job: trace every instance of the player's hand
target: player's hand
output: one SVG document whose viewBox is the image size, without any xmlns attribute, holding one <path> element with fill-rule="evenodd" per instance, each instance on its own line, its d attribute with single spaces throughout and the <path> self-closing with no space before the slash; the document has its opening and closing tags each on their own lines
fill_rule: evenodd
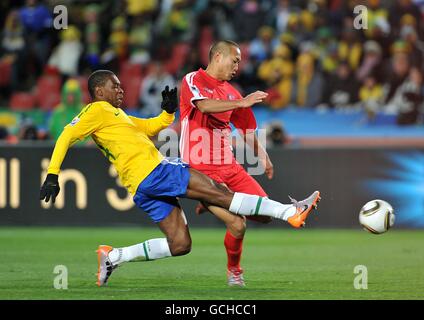
<svg viewBox="0 0 424 320">
<path fill-rule="evenodd" d="M 268 155 L 267 154 L 265 161 L 265 166 L 264 164 L 265 170 L 265 175 L 266 175 L 268 179 L 272 179 L 274 174 L 274 168 L 272 163 Z"/>
<path fill-rule="evenodd" d="M 240 102 L 240 107 L 244 108 L 249 107 L 257 103 L 261 103 L 262 102 L 267 98 L 268 94 L 268 93 L 261 91 L 256 91 L 252 93 L 243 98 Z"/>
<path fill-rule="evenodd" d="M 168 113 L 171 114 L 175 112 L 178 106 L 177 89 L 176 87 L 171 90 L 169 90 L 169 86 L 166 86 L 164 90 L 161 92 L 162 96 L 162 100 L 161 107 L 164 110 Z"/>
<path fill-rule="evenodd" d="M 60 189 L 58 181 L 58 175 L 54 174 L 48 174 L 41 188 L 40 193 L 40 200 L 45 200 L 45 202 L 49 202 L 50 198 L 51 198 L 53 203 L 55 203 L 56 196 L 59 194 Z"/>
</svg>

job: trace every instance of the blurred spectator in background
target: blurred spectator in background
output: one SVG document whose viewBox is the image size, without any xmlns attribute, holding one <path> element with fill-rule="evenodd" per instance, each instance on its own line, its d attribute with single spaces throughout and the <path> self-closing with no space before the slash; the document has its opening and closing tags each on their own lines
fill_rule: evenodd
<svg viewBox="0 0 424 320">
<path fill-rule="evenodd" d="M 5 127 L 1 126 L 0 127 L 0 140 L 5 140 L 7 139 L 9 135 L 8 131 Z"/>
<path fill-rule="evenodd" d="M 20 126 L 19 130 L 17 134 L 17 141 L 23 141 L 28 140 L 32 141 L 39 140 L 44 140 L 48 139 L 48 135 L 44 130 L 40 130 L 33 122 L 34 121 L 30 118 L 24 118 Z"/>
<path fill-rule="evenodd" d="M 393 41 L 392 28 L 385 14 L 382 14 L 374 18 L 375 19 L 372 24 L 369 24 L 368 29 L 364 29 L 364 33 L 367 39 L 376 41 L 380 46 L 382 50 L 383 59 L 389 58 L 390 54 L 390 47 Z"/>
<path fill-rule="evenodd" d="M 269 26 L 262 26 L 258 31 L 257 36 L 250 42 L 249 47 L 249 56 L 253 64 L 257 66 L 258 65 L 265 60 L 271 58 L 273 49 L 278 43 L 278 38 L 276 41 L 274 38 L 274 30 Z"/>
<path fill-rule="evenodd" d="M 292 81 L 294 70 L 294 65 L 291 59 L 291 53 L 289 48 L 285 45 L 280 45 L 274 49 L 274 50 L 272 59 L 264 61 L 260 66 L 258 70 L 258 77 L 266 83 L 268 96 L 266 102 L 271 108 L 276 109 L 287 107 L 291 101 Z"/>
<path fill-rule="evenodd" d="M 424 58 L 424 42 L 419 39 L 417 32 L 413 27 L 409 26 L 404 26 L 406 27 L 402 27 L 400 34 L 401 39 L 404 40 L 408 48 L 411 62 L 412 65 L 423 66 Z"/>
<path fill-rule="evenodd" d="M 49 130 L 51 138 L 55 140 L 59 137 L 65 126 L 70 123 L 74 117 L 78 115 L 81 110 L 83 106 L 82 97 L 82 91 L 79 82 L 75 79 L 70 78 L 64 84 L 62 88 L 61 99 L 61 103 L 57 106 L 56 106 L 51 115 L 49 122 Z"/>
<path fill-rule="evenodd" d="M 423 76 L 420 69 L 416 67 L 408 68 L 408 75 L 401 84 L 397 86 L 395 92 L 387 101 L 384 107 L 384 111 L 389 114 L 397 115 L 397 120 L 398 124 L 413 124 L 417 122 L 419 113 L 421 109 L 422 97 Z"/>
<path fill-rule="evenodd" d="M 315 69 L 315 60 L 312 54 L 308 53 L 303 53 L 299 55 L 296 64 L 296 74 L 293 82 L 291 102 L 299 107 L 315 107 L 322 101 L 323 82 L 323 78 L 319 71 Z"/>
<path fill-rule="evenodd" d="M 367 14 L 367 18 L 368 28 L 364 30 L 365 35 L 369 38 L 373 38 L 373 33 L 375 30 L 375 28 L 381 27 L 384 23 L 388 24 L 389 12 L 386 8 L 381 6 L 381 0 L 366 0 Z M 383 30 L 386 31 L 386 29 Z"/>
<path fill-rule="evenodd" d="M 126 0 L 127 5 L 126 10 L 126 11 L 129 16 L 141 16 L 149 14 L 156 10 L 158 5 L 158 0 Z"/>
<path fill-rule="evenodd" d="M 176 76 L 176 79 L 180 79 L 185 75 L 194 70 L 198 70 L 200 68 L 204 67 L 201 62 L 200 60 L 199 51 L 196 49 L 192 49 L 189 53 L 185 64 L 181 67 Z"/>
<path fill-rule="evenodd" d="M 128 41 L 127 22 L 125 17 L 121 15 L 113 19 L 111 25 L 111 33 L 109 37 L 109 45 L 112 51 L 119 61 L 123 61 L 127 58 L 128 50 Z"/>
<path fill-rule="evenodd" d="M 383 89 L 382 85 L 378 83 L 376 77 L 370 73 L 364 80 L 362 85 L 359 91 L 359 99 L 362 107 L 367 114 L 369 120 L 373 120 L 382 107 L 384 95 Z"/>
<path fill-rule="evenodd" d="M 402 24 L 414 24 L 420 35 L 422 35 L 422 16 L 419 7 L 415 4 L 414 4 L 412 0 L 397 0 L 399 1 L 394 1 L 393 5 L 390 10 L 390 24 L 393 29 L 393 35 L 397 38 L 400 34 Z"/>
<path fill-rule="evenodd" d="M 140 93 L 140 101 L 141 107 L 140 111 L 143 116 L 147 117 L 154 116 L 160 113 L 161 107 L 161 103 L 162 99 L 161 92 L 167 85 L 171 88 L 175 86 L 175 81 L 173 77 L 166 72 L 162 63 L 158 61 L 156 61 L 151 64 L 149 72 L 143 80 L 141 84 Z"/>
<path fill-rule="evenodd" d="M 299 14 L 299 29 L 298 31 L 301 35 L 302 41 L 308 41 L 313 39 L 314 37 L 316 22 L 316 20 L 314 16 L 310 11 L 306 10 L 302 10 Z"/>
<path fill-rule="evenodd" d="M 283 33 L 287 31 L 287 26 L 291 15 L 296 14 L 301 10 L 288 0 L 278 0 L 277 4 L 276 9 L 271 12 L 271 17 L 270 21 L 279 34 Z"/>
<path fill-rule="evenodd" d="M 292 61 L 296 61 L 299 53 L 299 49 L 298 45 L 295 41 L 295 39 L 293 35 L 291 33 L 287 32 L 280 35 L 279 36 L 280 44 L 283 45 L 287 46 L 290 50 L 291 56 Z"/>
<path fill-rule="evenodd" d="M 364 53 L 362 60 L 356 72 L 356 79 L 362 82 L 370 75 L 373 74 L 378 82 L 383 81 L 383 64 L 382 51 L 381 47 L 377 42 L 372 40 L 369 40 L 365 42 L 363 47 Z"/>
<path fill-rule="evenodd" d="M 0 88 L 2 88 L 3 98 L 8 99 L 12 91 L 25 89 L 25 81 L 27 77 L 26 68 L 26 52 L 24 35 L 24 31 L 19 19 L 18 12 L 16 11 L 11 11 L 6 18 L 5 25 L 1 35 L 0 60 Z"/>
<path fill-rule="evenodd" d="M 85 24 L 84 35 L 84 64 L 88 66 L 90 72 L 98 68 L 100 64 L 101 41 L 99 19 L 99 14 L 101 9 L 99 5 L 95 4 L 89 4 L 84 10 L 84 20 Z"/>
<path fill-rule="evenodd" d="M 356 70 L 358 68 L 362 54 L 362 44 L 360 40 L 359 36 L 356 30 L 352 28 L 343 29 L 338 47 L 338 59 L 341 61 L 347 61 L 352 71 Z"/>
<path fill-rule="evenodd" d="M 315 50 L 315 54 L 318 58 L 321 69 L 325 75 L 330 74 L 334 72 L 337 66 L 338 60 L 338 44 L 334 35 L 330 28 L 326 27 L 322 27 L 317 30 Z"/>
<path fill-rule="evenodd" d="M 356 102 L 358 102 L 358 95 L 359 85 L 353 76 L 350 67 L 348 63 L 343 60 L 338 66 L 335 73 L 326 81 L 323 97 L 323 104 L 332 108 L 341 109 L 349 108 L 353 107 Z"/>
<path fill-rule="evenodd" d="M 401 125 L 406 125 L 415 124 L 418 122 L 420 113 L 424 113 L 423 92 L 423 74 L 422 69 L 416 67 L 412 67 L 409 73 L 408 79 L 401 87 L 403 92 L 403 96 L 405 101 L 399 106 L 399 111 L 397 119 L 397 123 Z"/>
<path fill-rule="evenodd" d="M 274 147 L 280 147 L 285 145 L 289 143 L 290 139 L 287 134 L 286 130 L 285 130 L 282 122 L 280 121 L 270 122 L 266 127 L 267 137 L 267 146 Z"/>
<path fill-rule="evenodd" d="M 48 61 L 48 66 L 56 67 L 59 71 L 62 77 L 62 83 L 70 77 L 78 75 L 80 59 L 82 55 L 83 50 L 83 46 L 80 40 L 80 32 L 75 26 L 71 25 L 60 33 L 61 38 L 61 42 L 59 44 L 54 50 Z"/>
<path fill-rule="evenodd" d="M 235 29 L 233 18 L 236 10 L 238 0 L 229 0 L 225 1 L 209 1 L 213 8 L 208 8 L 207 14 L 211 14 L 212 26 L 216 35 L 218 39 L 228 39 L 233 41 L 237 40 L 237 33 Z"/>
<path fill-rule="evenodd" d="M 37 78 L 42 72 L 43 68 L 46 63 L 51 49 L 52 41 L 52 37 L 51 33 L 55 31 L 52 27 L 52 14 L 48 7 L 36 0 L 27 0 L 25 6 L 20 9 L 19 12 L 20 19 L 24 27 L 28 53 L 28 57 L 30 61 L 30 66 L 34 67 L 34 72 L 29 71 L 29 74 L 34 74 Z"/>
<path fill-rule="evenodd" d="M 151 58 L 150 54 L 151 44 L 152 46 L 153 26 L 152 21 L 141 16 L 136 16 L 133 20 L 131 28 L 129 34 L 129 59 L 131 63 L 138 64 L 147 64 Z"/>
<path fill-rule="evenodd" d="M 245 42 L 249 41 L 255 37 L 259 28 L 266 23 L 265 22 L 266 12 L 261 5 L 260 1 L 254 0 L 246 0 L 238 2 L 238 6 L 234 12 L 234 17 L 233 15 L 235 29 L 237 33 L 239 43 L 240 42 Z"/>
<path fill-rule="evenodd" d="M 410 63 L 407 49 L 403 42 L 398 42 L 393 45 L 392 49 L 393 55 L 390 64 L 385 84 L 385 101 L 384 112 L 391 114 L 397 114 L 399 106 L 399 101 L 403 101 L 403 94 L 402 90 L 398 90 L 405 81 L 408 76 L 410 67 Z"/>
<path fill-rule="evenodd" d="M 128 51 L 128 42 L 127 23 L 125 17 L 120 15 L 112 19 L 110 26 L 111 31 L 107 41 L 108 41 L 107 48 L 102 54 L 100 60 L 102 68 L 110 70 L 114 72 L 118 73 L 119 69 L 120 62 L 124 61 L 127 57 Z"/>
<path fill-rule="evenodd" d="M 163 32 L 165 36 L 170 42 L 169 45 L 178 42 L 187 42 L 192 40 L 196 31 L 196 26 L 193 22 L 195 21 L 195 16 L 193 11 L 191 8 L 192 0 L 173 0 L 172 8 L 167 15 L 165 19 L 164 27 Z"/>
</svg>

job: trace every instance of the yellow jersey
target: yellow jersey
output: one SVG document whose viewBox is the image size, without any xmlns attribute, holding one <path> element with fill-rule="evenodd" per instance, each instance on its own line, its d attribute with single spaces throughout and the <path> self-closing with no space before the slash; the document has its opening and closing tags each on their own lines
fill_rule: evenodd
<svg viewBox="0 0 424 320">
<path fill-rule="evenodd" d="M 64 129 L 56 143 L 48 169 L 48 173 L 59 174 L 61 165 L 69 147 L 76 142 L 90 135 L 102 152 L 115 167 L 122 183 L 133 196 L 139 185 L 153 170 L 161 161 L 163 157 L 149 137 L 155 135 L 168 126 L 174 121 L 175 115 L 164 111 L 157 117 L 145 119 L 129 116 L 120 108 L 116 108 L 106 101 L 99 101 L 88 104 Z"/>
</svg>

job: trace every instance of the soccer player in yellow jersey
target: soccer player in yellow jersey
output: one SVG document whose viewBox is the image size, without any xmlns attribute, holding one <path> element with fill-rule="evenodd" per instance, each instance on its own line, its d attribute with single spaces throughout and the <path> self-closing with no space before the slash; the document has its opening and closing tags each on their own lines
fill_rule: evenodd
<svg viewBox="0 0 424 320">
<path fill-rule="evenodd" d="M 179 159 L 173 160 L 164 158 L 156 148 L 150 138 L 173 122 L 175 111 L 178 107 L 177 88 L 171 90 L 167 87 L 162 92 L 163 100 L 160 107 L 164 110 L 157 118 L 144 119 L 128 116 L 120 107 L 123 101 L 124 92 L 116 75 L 108 70 L 98 70 L 91 74 L 88 80 L 88 88 L 93 101 L 86 106 L 64 129 L 57 141 L 52 155 L 46 178 L 40 190 L 40 200 L 54 201 L 60 190 L 58 179 L 60 168 L 69 147 L 74 143 L 90 135 L 102 152 L 115 167 L 123 184 L 132 195 L 136 205 L 149 215 L 167 237 L 148 240 L 128 247 L 116 248 L 106 245 L 100 245 L 97 251 L 98 262 L 97 285 L 102 286 L 106 284 L 113 270 L 125 262 L 134 261 L 145 261 L 188 254 L 191 249 L 191 239 L 186 219 L 177 198 L 184 197 L 201 201 L 224 208 L 235 214 L 246 215 L 264 215 L 284 220 L 293 217 L 303 222 L 320 199 L 318 190 L 307 199 L 287 205 L 262 197 L 229 191 L 205 175 L 191 168 Z"/>
</svg>

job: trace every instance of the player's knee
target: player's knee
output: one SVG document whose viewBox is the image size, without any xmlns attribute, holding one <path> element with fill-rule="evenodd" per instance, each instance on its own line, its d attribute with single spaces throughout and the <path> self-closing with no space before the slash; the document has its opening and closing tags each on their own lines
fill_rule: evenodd
<svg viewBox="0 0 424 320">
<path fill-rule="evenodd" d="M 227 224 L 227 228 L 231 231 L 232 235 L 236 237 L 237 238 L 243 237 L 245 233 L 246 229 L 246 222 L 244 217 L 240 216 L 234 216 L 234 220 L 233 218 L 230 223 Z"/>
<path fill-rule="evenodd" d="M 192 243 L 190 238 L 185 238 L 183 239 L 177 239 L 172 242 L 170 246 L 170 249 L 172 256 L 180 256 L 188 254 L 191 250 Z"/>
</svg>

